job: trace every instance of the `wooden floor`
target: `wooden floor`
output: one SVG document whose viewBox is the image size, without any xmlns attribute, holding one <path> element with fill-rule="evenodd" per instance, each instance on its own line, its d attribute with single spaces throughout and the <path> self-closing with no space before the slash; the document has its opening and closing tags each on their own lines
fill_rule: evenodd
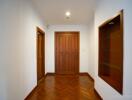
<svg viewBox="0 0 132 100">
<path fill-rule="evenodd" d="M 47 75 L 45 79 L 43 80 L 42 81 L 35 90 L 26 100 L 100 100 L 99 96 L 95 93 L 94 88 L 94 84 L 92 80 L 86 75 L 78 75 L 74 76 L 70 75 Z"/>
</svg>

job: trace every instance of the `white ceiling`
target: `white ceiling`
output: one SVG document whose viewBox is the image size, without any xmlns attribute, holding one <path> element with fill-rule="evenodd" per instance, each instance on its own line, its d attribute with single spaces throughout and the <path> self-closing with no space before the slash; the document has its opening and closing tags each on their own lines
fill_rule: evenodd
<svg viewBox="0 0 132 100">
<path fill-rule="evenodd" d="M 88 23 L 94 16 L 95 0 L 32 0 L 33 4 L 39 13 L 41 17 L 42 17 L 46 24 L 52 25 L 59 24 L 88 24 Z M 70 11 L 71 13 L 71 17 L 70 19 L 66 19 L 65 14 L 66 11 Z"/>
</svg>

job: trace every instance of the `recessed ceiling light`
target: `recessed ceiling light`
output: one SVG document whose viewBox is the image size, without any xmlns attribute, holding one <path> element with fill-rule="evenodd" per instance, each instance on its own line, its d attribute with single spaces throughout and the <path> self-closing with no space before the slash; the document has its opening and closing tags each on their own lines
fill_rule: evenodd
<svg viewBox="0 0 132 100">
<path fill-rule="evenodd" d="M 67 16 L 65 17 L 69 19 L 71 15 L 72 14 L 68 11 L 64 14 Z"/>
</svg>

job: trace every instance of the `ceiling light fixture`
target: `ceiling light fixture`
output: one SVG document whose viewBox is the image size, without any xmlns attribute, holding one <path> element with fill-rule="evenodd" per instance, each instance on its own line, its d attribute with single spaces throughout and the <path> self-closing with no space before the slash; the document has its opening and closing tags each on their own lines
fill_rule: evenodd
<svg viewBox="0 0 132 100">
<path fill-rule="evenodd" d="M 71 15 L 71 14 L 68 10 L 65 14 L 67 19 L 69 19 Z"/>
</svg>

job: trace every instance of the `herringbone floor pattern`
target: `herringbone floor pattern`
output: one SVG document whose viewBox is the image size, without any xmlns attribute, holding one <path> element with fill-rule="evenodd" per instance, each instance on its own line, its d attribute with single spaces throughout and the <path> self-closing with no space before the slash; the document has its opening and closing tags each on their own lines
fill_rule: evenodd
<svg viewBox="0 0 132 100">
<path fill-rule="evenodd" d="M 79 76 L 81 75 L 72 76 L 74 75 L 48 75 L 38 86 L 34 93 L 27 99 L 30 100 L 100 100 L 100 99 L 96 93 L 94 91 L 94 84 L 92 80 L 87 76 L 83 75 Z"/>
</svg>

